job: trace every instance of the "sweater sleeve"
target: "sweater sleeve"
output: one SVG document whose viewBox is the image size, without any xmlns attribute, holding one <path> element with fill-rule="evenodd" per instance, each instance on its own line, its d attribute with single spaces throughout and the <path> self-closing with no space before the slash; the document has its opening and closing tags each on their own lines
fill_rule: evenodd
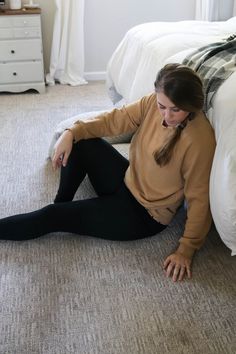
<svg viewBox="0 0 236 354">
<path fill-rule="evenodd" d="M 210 211 L 209 196 L 209 184 L 210 174 L 215 148 L 215 142 L 213 134 L 207 137 L 209 138 L 201 141 L 199 140 L 192 144 L 190 148 L 187 150 L 183 165 L 183 175 L 185 182 L 184 193 L 187 204 L 187 218 L 184 233 L 180 240 L 180 244 L 177 252 L 181 253 L 188 257 L 192 257 L 195 251 L 199 249 L 203 244 L 211 225 L 212 219 Z"/>
<path fill-rule="evenodd" d="M 152 95 L 144 97 L 138 101 L 123 107 L 120 109 L 114 109 L 111 111 L 97 116 L 93 119 L 86 121 L 78 121 L 72 126 L 68 128 L 72 131 L 75 141 L 82 139 L 86 139 L 98 137 L 107 137 L 116 136 L 124 133 L 135 132 L 138 128 L 145 116 L 146 107 Z"/>
</svg>

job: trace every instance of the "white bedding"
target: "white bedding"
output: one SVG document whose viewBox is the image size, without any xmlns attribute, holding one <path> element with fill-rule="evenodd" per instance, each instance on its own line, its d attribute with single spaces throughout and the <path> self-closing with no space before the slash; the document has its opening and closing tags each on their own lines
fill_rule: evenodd
<svg viewBox="0 0 236 354">
<path fill-rule="evenodd" d="M 123 98 L 127 104 L 153 91 L 153 85 L 156 74 L 161 67 L 166 63 L 172 61 L 172 55 L 179 55 L 176 59 L 183 60 L 185 56 L 195 49 L 207 44 L 223 39 L 236 32 L 236 16 L 227 21 L 219 22 L 195 21 L 165 22 L 159 22 L 147 23 L 136 26 L 129 30 L 113 54 L 109 61 L 107 69 L 107 84 L 110 96 L 114 104 Z"/>
</svg>

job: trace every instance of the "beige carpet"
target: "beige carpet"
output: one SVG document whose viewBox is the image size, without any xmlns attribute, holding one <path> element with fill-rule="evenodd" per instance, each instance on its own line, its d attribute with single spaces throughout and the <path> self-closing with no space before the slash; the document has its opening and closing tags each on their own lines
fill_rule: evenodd
<svg viewBox="0 0 236 354">
<path fill-rule="evenodd" d="M 204 248 L 196 255 L 193 270 L 193 279 L 175 284 L 169 279 L 165 278 L 162 268 L 162 263 L 165 258 L 176 246 L 181 232 L 184 213 L 180 212 L 170 227 L 159 236 L 144 240 L 124 243 L 107 241 L 69 234 L 51 234 L 39 239 L 20 243 L 0 241 L 0 354 L 65 354 L 69 353 L 88 354 L 232 354 L 236 353 L 236 257 L 232 258 L 213 227 Z M 0 217 L 41 207 L 52 201 L 57 187 L 58 173 L 53 172 L 50 164 L 46 159 L 49 145 L 55 125 L 60 121 L 80 112 L 110 108 L 111 104 L 107 96 L 104 84 L 98 81 L 82 87 L 57 86 L 48 88 L 46 94 L 42 95 L 32 93 L 12 95 L 0 94 L 0 149 L 1 153 L 0 188 Z M 80 189 L 79 196 L 83 198 L 88 196 L 88 190 L 85 183 Z"/>
</svg>

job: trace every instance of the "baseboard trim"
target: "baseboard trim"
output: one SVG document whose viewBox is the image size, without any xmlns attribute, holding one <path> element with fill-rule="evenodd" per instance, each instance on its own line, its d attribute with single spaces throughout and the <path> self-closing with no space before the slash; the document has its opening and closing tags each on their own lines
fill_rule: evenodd
<svg viewBox="0 0 236 354">
<path fill-rule="evenodd" d="M 94 81 L 105 80 L 106 78 L 106 72 L 85 72 L 84 74 L 84 78 L 89 81 Z"/>
</svg>

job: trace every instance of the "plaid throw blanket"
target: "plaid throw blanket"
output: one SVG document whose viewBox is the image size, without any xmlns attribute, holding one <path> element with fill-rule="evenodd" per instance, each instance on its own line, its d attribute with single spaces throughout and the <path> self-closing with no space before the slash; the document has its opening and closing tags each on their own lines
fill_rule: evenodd
<svg viewBox="0 0 236 354">
<path fill-rule="evenodd" d="M 203 81 L 203 85 L 205 94 L 205 98 L 204 111 L 207 113 L 212 106 L 212 100 L 216 92 L 219 87 L 236 69 L 236 39 L 232 38 L 228 38 L 227 42 L 216 42 L 200 48 L 188 56 L 184 59 L 183 64 L 188 66 L 197 72 Z"/>
</svg>

